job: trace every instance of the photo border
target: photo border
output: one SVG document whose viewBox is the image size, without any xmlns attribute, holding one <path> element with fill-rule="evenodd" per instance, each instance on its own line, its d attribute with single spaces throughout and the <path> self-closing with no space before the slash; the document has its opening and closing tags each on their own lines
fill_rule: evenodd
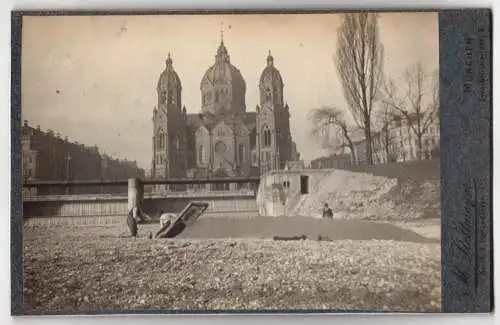
<svg viewBox="0 0 500 325">
<path fill-rule="evenodd" d="M 441 172 L 442 250 L 442 313 L 487 313 L 492 311 L 494 305 L 493 286 L 493 271 L 492 168 L 492 21 L 491 9 L 413 9 L 363 10 L 381 12 L 439 12 L 439 39 L 440 119 Z M 22 308 L 23 290 L 23 233 L 21 155 L 21 66 L 22 16 L 136 15 L 221 14 L 294 14 L 339 13 L 361 10 L 275 10 L 115 10 L 111 11 L 97 10 L 44 10 L 32 11 L 26 10 L 12 11 L 11 16 L 11 315 L 62 315 L 163 314 L 217 314 L 354 313 L 396 313 L 367 310 L 214 310 L 102 310 L 68 313 L 28 313 Z"/>
</svg>

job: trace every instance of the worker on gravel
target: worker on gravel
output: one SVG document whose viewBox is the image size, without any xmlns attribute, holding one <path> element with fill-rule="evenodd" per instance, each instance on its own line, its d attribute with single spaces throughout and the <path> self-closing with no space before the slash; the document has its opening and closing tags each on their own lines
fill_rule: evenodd
<svg viewBox="0 0 500 325">
<path fill-rule="evenodd" d="M 323 218 L 328 218 L 333 219 L 333 212 L 331 208 L 329 207 L 328 203 L 326 203 L 324 204 L 323 213 Z"/>
<path fill-rule="evenodd" d="M 129 212 L 127 215 L 127 224 L 131 234 L 133 237 L 137 237 L 137 236 L 139 229 L 138 225 L 144 224 L 146 222 L 151 220 L 151 217 L 144 213 L 136 204 Z"/>
<path fill-rule="evenodd" d="M 152 218 L 149 216 L 137 206 L 134 206 L 129 213 L 130 213 L 135 220 L 136 220 L 137 224 L 142 224 L 146 222 L 146 221 L 150 221 Z"/>
<path fill-rule="evenodd" d="M 172 213 L 164 213 L 162 209 L 160 217 L 160 226 L 162 229 L 165 225 L 170 224 L 174 221 L 177 216 L 176 214 Z"/>
</svg>

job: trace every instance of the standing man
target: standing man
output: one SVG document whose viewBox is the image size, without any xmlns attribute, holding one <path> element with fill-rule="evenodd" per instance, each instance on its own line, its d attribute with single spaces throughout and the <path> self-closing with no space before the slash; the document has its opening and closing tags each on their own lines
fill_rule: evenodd
<svg viewBox="0 0 500 325">
<path fill-rule="evenodd" d="M 323 218 L 328 218 L 333 219 L 333 213 L 331 209 L 328 204 L 329 203 L 325 203 L 324 205 L 323 212 Z"/>
</svg>

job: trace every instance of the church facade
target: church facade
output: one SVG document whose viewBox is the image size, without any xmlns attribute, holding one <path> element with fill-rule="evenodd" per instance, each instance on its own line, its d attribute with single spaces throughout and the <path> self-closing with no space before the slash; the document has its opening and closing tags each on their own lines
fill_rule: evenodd
<svg viewBox="0 0 500 325">
<path fill-rule="evenodd" d="M 153 112 L 153 123 L 154 127 L 152 142 L 153 148 L 152 171 L 151 175 L 153 179 L 161 179 L 193 177 L 256 176 L 272 169 L 283 168 L 287 162 L 296 160 L 298 156 L 290 131 L 290 109 L 283 96 L 283 80 L 270 52 L 261 75 L 258 87 L 260 100 L 254 112 L 247 112 L 246 107 L 246 95 L 247 85 L 241 73 L 232 63 L 227 49 L 222 39 L 215 56 L 215 62 L 203 75 L 200 86 L 201 98 L 201 108 L 198 113 L 188 114 L 186 108 L 182 103 L 182 83 L 174 68 L 172 58 L 168 55 L 165 68 L 160 75 L 157 85 L 158 102 Z"/>
</svg>

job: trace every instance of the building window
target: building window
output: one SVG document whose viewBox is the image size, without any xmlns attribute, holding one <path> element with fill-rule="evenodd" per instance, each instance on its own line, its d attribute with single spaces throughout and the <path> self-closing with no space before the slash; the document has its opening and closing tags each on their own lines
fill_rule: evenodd
<svg viewBox="0 0 500 325">
<path fill-rule="evenodd" d="M 267 147 L 271 146 L 271 131 L 268 126 L 266 126 L 263 128 L 262 137 L 262 145 L 263 147 Z"/>
<path fill-rule="evenodd" d="M 157 145 L 159 149 L 164 149 L 165 147 L 165 133 L 162 131 L 160 131 L 159 135 L 158 133 Z"/>
<path fill-rule="evenodd" d="M 257 153 L 254 151 L 253 153 L 252 151 L 252 163 L 255 167 L 258 163 L 257 156 Z"/>
<path fill-rule="evenodd" d="M 205 150 L 203 146 L 201 146 L 203 145 L 199 146 L 198 151 L 198 158 L 199 164 L 204 164 L 206 160 L 205 154 Z"/>
<path fill-rule="evenodd" d="M 238 152 L 240 161 L 242 163 L 246 162 L 245 161 L 245 148 L 244 144 L 240 144 L 239 147 L 239 154 Z"/>
</svg>

